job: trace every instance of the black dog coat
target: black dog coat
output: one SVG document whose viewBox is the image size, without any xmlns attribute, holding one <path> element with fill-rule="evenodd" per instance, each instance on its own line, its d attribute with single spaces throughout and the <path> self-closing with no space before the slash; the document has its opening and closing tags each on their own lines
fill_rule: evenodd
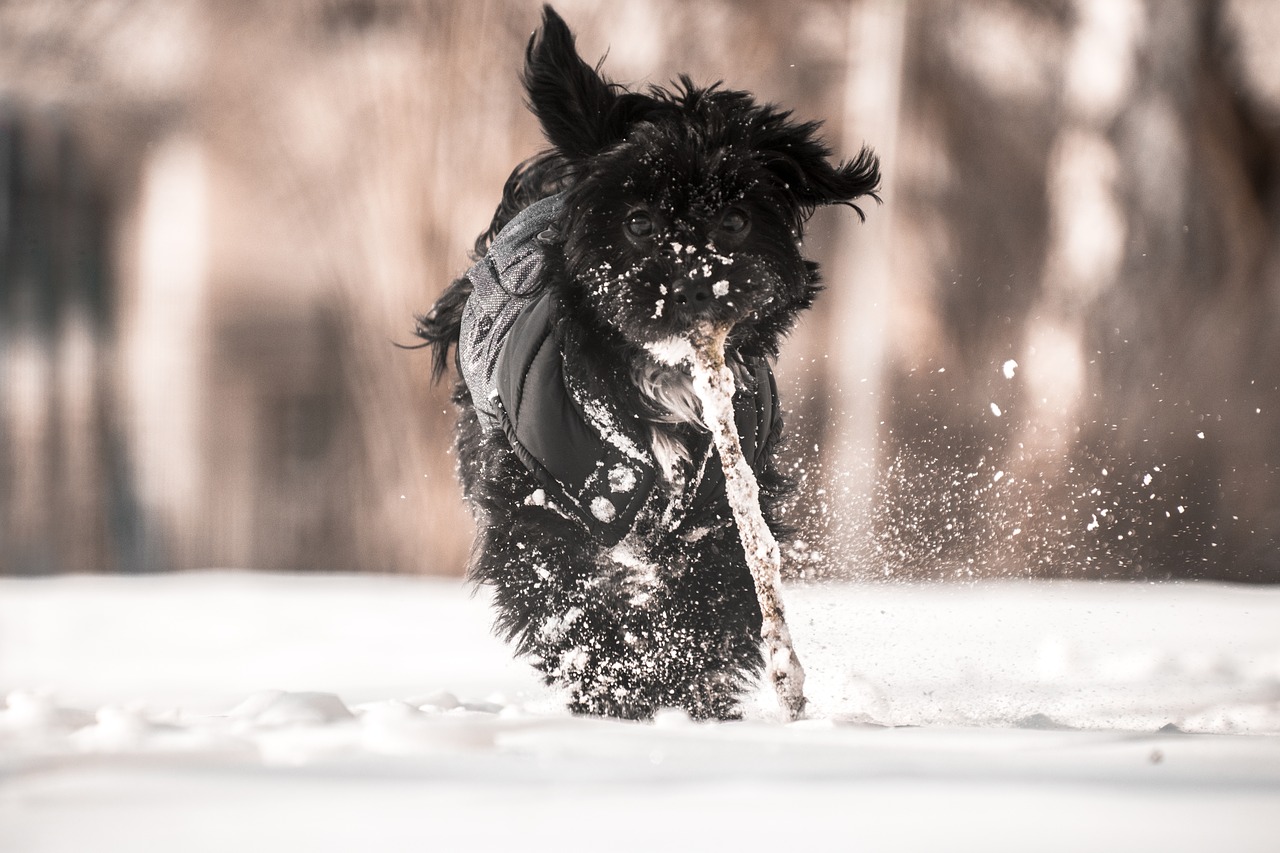
<svg viewBox="0 0 1280 853">
<path fill-rule="evenodd" d="M 480 421 L 489 431 L 500 427 L 514 452 L 546 491 L 545 498 L 579 521 L 594 539 L 611 548 L 635 528 L 644 508 L 653 501 L 659 465 L 634 417 L 621 417 L 608 400 L 588 399 L 563 362 L 556 325 L 554 297 L 541 278 L 546 254 L 560 250 L 554 234 L 563 207 L 560 195 L 545 198 L 522 211 L 499 232 L 486 253 L 466 274 L 473 287 L 463 314 L 459 345 L 459 365 Z M 768 439 L 781 426 L 775 381 L 767 360 L 760 358 L 745 363 L 751 380 L 740 383 L 734 402 L 736 425 L 745 456 L 759 473 Z M 690 508 L 704 508 L 724 495 L 724 479 L 719 464 L 707 464 L 714 452 L 707 437 L 698 474 L 686 492 L 683 511 L 661 510 L 664 526 L 673 529 Z"/>
</svg>

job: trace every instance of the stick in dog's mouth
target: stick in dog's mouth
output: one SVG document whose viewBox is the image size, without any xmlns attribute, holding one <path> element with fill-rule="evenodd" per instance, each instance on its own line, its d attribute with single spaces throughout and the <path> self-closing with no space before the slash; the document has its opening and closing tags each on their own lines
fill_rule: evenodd
<svg viewBox="0 0 1280 853">
<path fill-rule="evenodd" d="M 735 519 L 762 613 L 761 635 L 765 648 L 767 677 L 772 681 L 784 712 L 793 720 L 800 719 L 805 709 L 804 672 L 795 653 L 785 616 L 781 593 L 781 558 L 779 546 L 762 514 L 756 478 L 742 451 L 735 425 L 733 402 L 735 385 L 732 371 L 726 366 L 724 348 L 730 328 L 702 324 L 687 337 L 674 337 L 647 347 L 654 358 L 668 365 L 688 364 L 691 370 L 693 390 L 701 405 L 704 422 L 711 432 L 725 476 L 727 496 Z"/>
</svg>

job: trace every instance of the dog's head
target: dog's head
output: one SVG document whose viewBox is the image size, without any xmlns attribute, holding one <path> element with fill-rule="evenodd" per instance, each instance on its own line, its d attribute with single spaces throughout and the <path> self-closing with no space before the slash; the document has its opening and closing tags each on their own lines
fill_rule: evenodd
<svg viewBox="0 0 1280 853">
<path fill-rule="evenodd" d="M 672 88 L 634 92 L 608 81 L 577 55 L 572 32 L 548 5 L 541 30 L 529 41 L 524 80 L 531 108 L 569 173 L 564 231 L 566 271 L 581 303 L 631 343 L 641 345 L 687 333 L 702 321 L 735 328 L 738 340 L 771 352 L 798 312 L 811 303 L 818 289 L 816 268 L 800 254 L 801 231 L 809 214 L 820 205 L 853 204 L 858 197 L 874 196 L 880 178 L 877 157 L 866 147 L 852 162 L 832 165 L 829 150 L 818 137 L 819 122 L 793 122 L 790 113 L 755 101 L 749 94 L 714 86 L 699 88 L 685 76 Z"/>
</svg>

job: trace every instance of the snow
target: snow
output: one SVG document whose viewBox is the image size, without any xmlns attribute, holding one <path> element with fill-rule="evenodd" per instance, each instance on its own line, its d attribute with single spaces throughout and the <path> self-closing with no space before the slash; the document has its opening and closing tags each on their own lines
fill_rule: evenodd
<svg viewBox="0 0 1280 853">
<path fill-rule="evenodd" d="M 489 603 L 456 580 L 375 576 L 287 575 L 221 571 L 164 575 L 0 579 L 0 716 L 0 851 L 394 850 L 757 849 L 800 841 L 820 849 L 1274 851 L 1280 807 L 1280 590 L 1219 585 L 1009 581 L 956 585 L 848 583 L 787 586 L 788 622 L 806 656 L 809 720 L 782 724 L 769 686 L 760 688 L 743 723 L 695 723 L 672 711 L 647 724 L 575 718 L 489 632 Z"/>
<path fill-rule="evenodd" d="M 616 507 L 609 499 L 602 496 L 597 496 L 591 500 L 590 508 L 592 515 L 598 520 L 604 523 L 610 523 L 616 516 Z"/>
<path fill-rule="evenodd" d="M 657 341 L 645 344 L 646 349 L 659 364 L 674 366 L 684 363 L 692 363 L 694 356 L 693 346 L 688 337 L 683 335 L 674 335 Z"/>
<path fill-rule="evenodd" d="M 635 488 L 637 483 L 637 477 L 635 471 L 624 466 L 619 465 L 614 467 L 608 474 L 608 478 L 610 487 L 613 492 L 624 493 L 632 492 Z"/>
<path fill-rule="evenodd" d="M 573 397 L 578 403 L 587 419 L 602 438 L 629 458 L 642 462 L 647 460 L 646 454 L 629 439 L 617 423 L 613 415 L 605 405 L 597 400 L 592 400 L 580 393 L 574 393 Z"/>
</svg>

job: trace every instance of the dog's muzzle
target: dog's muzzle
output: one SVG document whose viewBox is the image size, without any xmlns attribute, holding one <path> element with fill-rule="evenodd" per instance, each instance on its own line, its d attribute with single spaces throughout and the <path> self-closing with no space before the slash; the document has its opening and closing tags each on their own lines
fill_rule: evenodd
<svg viewBox="0 0 1280 853">
<path fill-rule="evenodd" d="M 676 312 L 681 313 L 695 314 L 708 307 L 713 299 L 713 293 L 711 285 L 704 280 L 692 281 L 687 277 L 682 276 L 676 279 L 671 286 L 671 301 Z"/>
</svg>

